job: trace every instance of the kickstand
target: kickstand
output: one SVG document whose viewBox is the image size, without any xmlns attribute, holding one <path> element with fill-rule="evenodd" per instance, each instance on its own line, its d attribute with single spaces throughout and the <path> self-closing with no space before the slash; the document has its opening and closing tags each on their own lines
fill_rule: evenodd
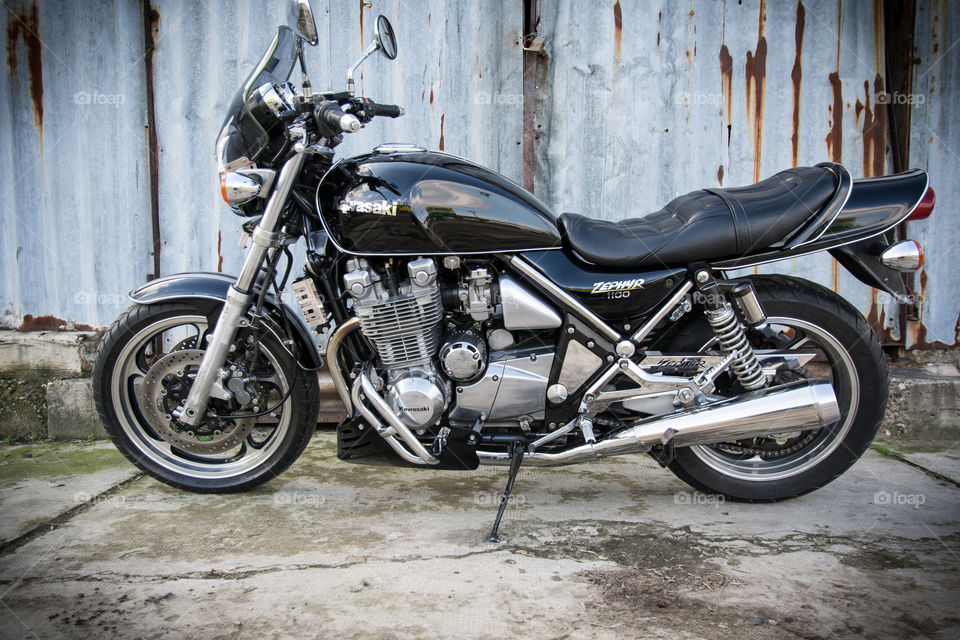
<svg viewBox="0 0 960 640">
<path fill-rule="evenodd" d="M 498 533 L 500 524 L 518 472 L 524 457 L 524 445 L 518 441 L 514 441 L 510 446 L 510 457 L 511 463 L 507 483 L 500 504 L 498 512 L 489 539 L 492 542 L 501 542 Z"/>
</svg>

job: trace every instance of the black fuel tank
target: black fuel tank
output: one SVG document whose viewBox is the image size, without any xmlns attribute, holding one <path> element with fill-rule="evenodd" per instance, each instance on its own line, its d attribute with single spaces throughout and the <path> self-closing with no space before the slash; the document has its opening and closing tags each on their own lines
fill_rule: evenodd
<svg viewBox="0 0 960 640">
<path fill-rule="evenodd" d="M 490 253 L 560 247 L 561 241 L 554 215 L 544 203 L 505 177 L 461 158 L 438 152 L 412 151 L 367 154 L 340 161 L 322 179 L 317 190 L 317 209 L 331 238 L 342 251 L 357 254 L 401 255 Z"/>
</svg>

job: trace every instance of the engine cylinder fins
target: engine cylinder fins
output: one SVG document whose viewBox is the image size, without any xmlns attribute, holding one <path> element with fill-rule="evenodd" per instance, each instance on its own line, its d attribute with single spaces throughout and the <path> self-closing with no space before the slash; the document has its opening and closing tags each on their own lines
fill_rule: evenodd
<svg viewBox="0 0 960 640">
<path fill-rule="evenodd" d="M 744 329 L 732 307 L 728 304 L 724 304 L 721 308 L 706 310 L 706 317 L 716 336 L 719 347 L 725 353 L 736 353 L 731 369 L 743 387 L 748 390 L 755 390 L 764 386 L 765 378 L 762 368 L 748 340 Z"/>
<path fill-rule="evenodd" d="M 447 376 L 459 382 L 472 382 L 481 376 L 486 367 L 486 348 L 482 339 L 471 331 L 467 331 L 453 334 L 440 349 L 440 363 Z"/>
<path fill-rule="evenodd" d="M 348 263 L 349 272 L 344 275 L 344 285 L 354 298 L 354 308 L 363 334 L 373 345 L 384 365 L 390 368 L 426 362 L 438 352 L 441 324 L 443 314 L 440 290 L 436 281 L 436 266 L 432 259 L 424 258 L 408 262 L 407 267 L 409 280 L 400 285 L 395 295 L 391 295 L 380 283 L 381 277 L 364 259 L 351 259 Z"/>
</svg>

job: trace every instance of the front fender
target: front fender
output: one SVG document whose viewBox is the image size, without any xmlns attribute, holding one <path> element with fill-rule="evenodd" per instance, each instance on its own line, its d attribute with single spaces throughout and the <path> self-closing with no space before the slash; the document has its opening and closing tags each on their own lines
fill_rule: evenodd
<svg viewBox="0 0 960 640">
<path fill-rule="evenodd" d="M 235 277 L 219 273 L 195 272 L 176 274 L 154 280 L 139 287 L 129 294 L 130 299 L 136 304 L 148 304 L 188 299 L 215 301 L 222 304 L 226 299 L 228 290 L 236 281 Z M 297 359 L 299 364 L 305 368 L 314 369 L 322 366 L 322 360 L 310 334 L 300 315 L 285 305 L 269 292 L 264 301 L 264 326 L 282 341 L 287 336 L 295 342 L 299 353 Z M 285 319 L 294 335 L 286 336 Z"/>
</svg>

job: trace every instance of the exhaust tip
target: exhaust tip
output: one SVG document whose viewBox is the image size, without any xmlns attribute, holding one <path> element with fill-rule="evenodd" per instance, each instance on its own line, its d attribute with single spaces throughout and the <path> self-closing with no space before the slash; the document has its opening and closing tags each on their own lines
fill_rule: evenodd
<svg viewBox="0 0 960 640">
<path fill-rule="evenodd" d="M 817 408 L 822 427 L 830 425 L 836 422 L 841 418 L 841 414 L 835 392 L 831 384 L 825 381 L 818 381 L 810 386 L 810 391 L 813 398 L 813 402 Z"/>
</svg>

